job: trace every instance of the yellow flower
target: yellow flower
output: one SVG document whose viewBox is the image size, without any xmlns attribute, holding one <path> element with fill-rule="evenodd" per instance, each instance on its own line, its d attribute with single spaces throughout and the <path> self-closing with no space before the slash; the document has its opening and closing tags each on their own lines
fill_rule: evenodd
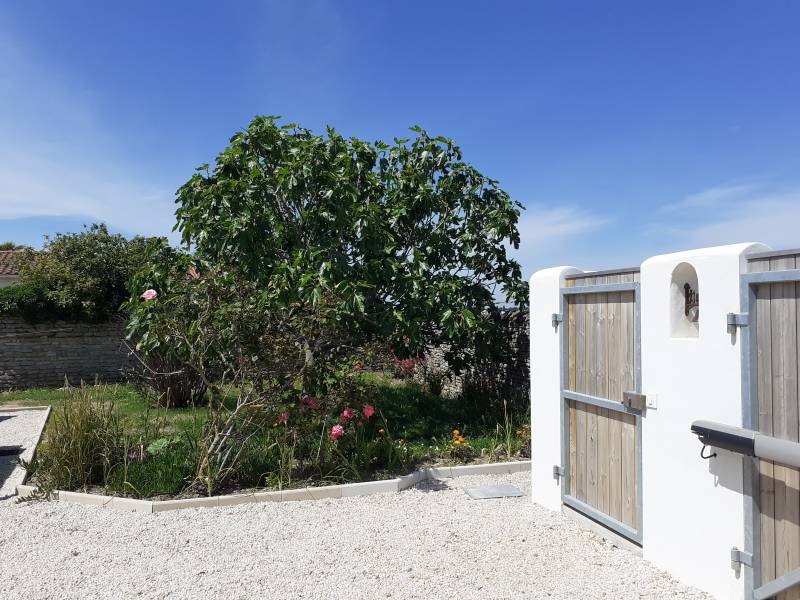
<svg viewBox="0 0 800 600">
<path fill-rule="evenodd" d="M 455 428 L 452 433 L 454 437 L 459 437 L 460 435 L 460 431 L 456 429 Z"/>
<path fill-rule="evenodd" d="M 456 439 L 454 443 L 456 445 L 460 445 L 462 442 L 462 440 L 458 439 Z"/>
</svg>

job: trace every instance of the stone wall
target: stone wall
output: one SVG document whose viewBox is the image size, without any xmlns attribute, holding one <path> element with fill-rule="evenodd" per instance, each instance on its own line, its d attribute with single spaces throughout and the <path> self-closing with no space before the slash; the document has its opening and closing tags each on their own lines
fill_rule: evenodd
<svg viewBox="0 0 800 600">
<path fill-rule="evenodd" d="M 468 368 L 462 374 L 454 374 L 445 358 L 446 347 L 434 348 L 428 352 L 424 363 L 418 366 L 418 379 L 434 387 L 440 387 L 442 396 L 448 398 L 464 398 L 493 405 L 501 404 L 505 399 L 513 408 L 527 410 L 530 401 L 529 322 L 529 312 L 519 310 L 506 310 L 500 316 L 501 334 L 493 344 L 491 356 L 483 359 L 472 359 Z"/>
<path fill-rule="evenodd" d="M 98 324 L 60 321 L 31 324 L 17 316 L 0 316 L 0 391 L 40 387 L 59 387 L 64 385 L 66 379 L 72 385 L 78 385 L 82 382 L 113 382 L 121 380 L 123 370 L 132 365 L 124 341 L 124 322 L 118 321 Z"/>
</svg>

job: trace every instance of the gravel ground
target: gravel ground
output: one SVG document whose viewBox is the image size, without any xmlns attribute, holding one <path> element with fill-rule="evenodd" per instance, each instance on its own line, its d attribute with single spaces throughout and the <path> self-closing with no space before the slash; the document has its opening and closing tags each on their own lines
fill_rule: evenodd
<svg viewBox="0 0 800 600">
<path fill-rule="evenodd" d="M 511 475 L 464 477 L 421 484 L 418 488 L 395 494 L 310 502 L 269 503 L 144 515 L 54 502 L 16 503 L 11 500 L 0 501 L 0 597 L 6 600 L 55 598 L 294 599 L 445 599 L 553 598 L 564 599 L 698 599 L 710 597 L 682 585 L 644 561 L 580 529 L 568 519 L 532 504 L 528 492 L 531 477 L 526 472 Z M 485 484 L 513 484 L 526 492 L 526 497 L 489 500 L 468 500 L 462 488 Z"/>
<path fill-rule="evenodd" d="M 0 446 L 21 446 L 25 449 L 18 457 L 26 460 L 30 459 L 37 439 L 46 419 L 46 410 L 5 411 L 0 408 Z M 16 467 L 16 457 L 6 457 L 0 456 L 0 499 L 6 499 L 15 493 L 16 486 L 21 483 L 25 473 Z"/>
</svg>

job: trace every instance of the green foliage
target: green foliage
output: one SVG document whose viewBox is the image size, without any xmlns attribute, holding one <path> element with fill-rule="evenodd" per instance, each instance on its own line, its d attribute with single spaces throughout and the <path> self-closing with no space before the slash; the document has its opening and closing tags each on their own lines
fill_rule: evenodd
<svg viewBox="0 0 800 600">
<path fill-rule="evenodd" d="M 459 349 L 491 330 L 496 290 L 518 305 L 526 305 L 527 296 L 519 265 L 506 255 L 506 245 L 519 246 L 517 226 L 520 207 L 493 181 L 463 161 L 460 148 L 447 138 L 430 136 L 420 128 L 413 128 L 415 139 L 370 143 L 342 136 L 330 128 L 323 137 L 295 125 L 279 125 L 275 117 L 258 117 L 219 155 L 213 171 L 204 166 L 178 192 L 177 226 L 186 244 L 196 249 L 198 257 L 254 285 L 253 301 L 265 310 L 302 305 L 314 306 L 334 298 L 331 317 L 353 337 L 389 340 L 400 356 L 418 355 L 430 345 L 446 341 L 451 345 L 451 364 L 459 365 Z"/>
<path fill-rule="evenodd" d="M 417 127 L 414 139 L 372 144 L 328 130 L 324 137 L 293 125 L 280 126 L 273 117 L 258 117 L 218 157 L 213 171 L 204 166 L 178 192 L 177 227 L 191 253 L 171 249 L 165 243 L 148 245 L 146 264 L 131 280 L 129 334 L 145 361 L 178 362 L 181 374 L 200 380 L 208 388 L 209 414 L 196 478 L 208 494 L 234 474 L 250 440 L 259 438 L 273 416 L 305 395 L 324 398 L 326 403 L 358 402 L 359 387 L 350 374 L 355 363 L 377 344 L 391 344 L 398 359 L 421 355 L 430 345 L 448 343 L 450 365 L 460 368 L 464 348 L 485 348 L 494 328 L 495 291 L 523 305 L 527 296 L 519 265 L 506 255 L 506 243 L 517 247 L 519 206 L 491 180 L 463 161 L 460 149 L 448 138 L 433 138 Z M 280 460 L 288 465 L 295 460 L 296 438 Z M 226 403 L 221 391 L 226 386 L 238 390 L 234 403 Z"/>
<path fill-rule="evenodd" d="M 6 241 L 0 243 L 0 251 L 20 250 L 27 249 L 28 246 L 17 244 L 12 241 Z"/>
<path fill-rule="evenodd" d="M 111 470 L 120 462 L 124 452 L 124 437 L 121 421 L 113 403 L 96 399 L 88 388 L 80 388 L 71 393 L 65 402 L 54 409 L 48 423 L 45 436 L 38 448 L 34 460 L 27 467 L 28 471 L 35 479 L 40 491 L 69 490 L 86 489 L 95 485 L 102 485 L 107 479 Z"/>
<path fill-rule="evenodd" d="M 50 319 L 66 318 L 70 316 L 69 312 L 61 309 L 50 300 L 46 288 L 37 283 L 19 283 L 15 285 L 0 289 L 0 314 L 19 315 L 30 321 L 38 321 Z"/>
<path fill-rule="evenodd" d="M 30 307 L 20 299 L 8 312 L 21 314 L 50 315 L 95 321 L 107 320 L 117 314 L 121 305 L 129 296 L 127 281 L 142 265 L 150 240 L 138 236 L 130 240 L 118 234 L 110 234 L 104 224 L 95 224 L 78 233 L 57 234 L 52 238 L 46 238 L 43 251 L 24 250 L 20 255 L 20 284 L 27 284 L 29 290 L 37 290 L 30 298 Z M 44 304 L 48 310 L 43 313 L 40 307 Z"/>
<path fill-rule="evenodd" d="M 163 494 L 177 494 L 191 481 L 194 473 L 197 449 L 195 428 L 179 426 L 180 433 L 166 440 L 162 436 L 168 429 L 164 413 L 138 412 L 133 417 L 124 410 L 118 399 L 126 395 L 105 394 L 109 387 L 87 387 L 67 389 L 64 399 L 55 405 L 42 441 L 33 460 L 25 466 L 40 492 L 49 496 L 54 490 L 101 490 L 105 493 L 146 497 Z"/>
</svg>

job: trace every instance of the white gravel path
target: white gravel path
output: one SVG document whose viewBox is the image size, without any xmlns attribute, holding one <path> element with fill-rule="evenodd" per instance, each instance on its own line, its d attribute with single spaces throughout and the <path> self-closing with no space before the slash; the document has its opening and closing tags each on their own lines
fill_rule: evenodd
<svg viewBox="0 0 800 600">
<path fill-rule="evenodd" d="M 429 482 L 403 493 L 310 502 L 271 503 L 149 514 L 124 513 L 63 503 L 28 503 L 0 502 L 0 596 L 3 600 L 56 598 L 285 599 L 514 599 L 518 598 L 597 599 L 704 599 L 710 597 L 682 585 L 644 561 L 580 529 L 566 518 L 530 503 L 528 472 L 510 475 L 451 478 L 431 491 Z M 478 501 L 467 499 L 462 488 L 485 484 L 514 484 L 527 493 L 525 497 Z"/>
<path fill-rule="evenodd" d="M 0 446 L 21 446 L 25 449 L 18 457 L 26 460 L 30 460 L 37 440 L 46 420 L 47 412 L 43 410 L 36 410 L 4 411 L 0 407 Z M 22 483 L 24 476 L 24 471 L 16 467 L 17 462 L 16 457 L 8 457 L 0 456 L 0 499 L 5 499 L 9 496 L 14 494 L 16 486 Z"/>
</svg>

